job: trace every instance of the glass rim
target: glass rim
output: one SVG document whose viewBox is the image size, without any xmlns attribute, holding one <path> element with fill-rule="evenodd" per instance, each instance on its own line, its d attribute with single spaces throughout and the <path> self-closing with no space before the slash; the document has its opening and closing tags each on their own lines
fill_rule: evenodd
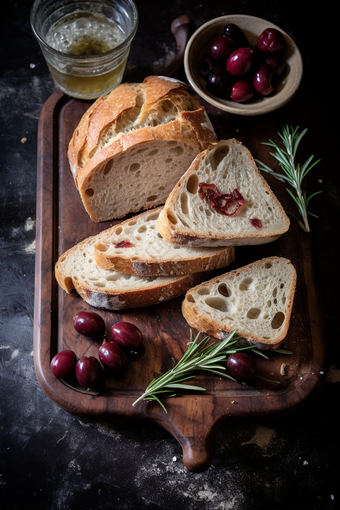
<svg viewBox="0 0 340 510">
<path fill-rule="evenodd" d="M 61 56 L 75 62 L 94 62 L 99 60 L 97 59 L 103 60 L 107 57 L 109 57 L 114 54 L 125 48 L 135 35 L 138 27 L 139 19 L 139 15 L 137 7 L 134 0 L 125 0 L 132 5 L 134 12 L 134 24 L 133 28 L 129 34 L 120 44 L 109 50 L 100 54 L 91 56 L 87 55 L 74 55 L 59 51 L 54 48 L 47 43 L 38 33 L 35 27 L 33 20 L 37 7 L 37 3 L 42 0 L 35 0 L 32 6 L 30 13 L 30 24 L 34 35 L 40 44 L 51 52 L 56 56 Z M 88 0 L 88 3 L 91 3 L 91 0 Z M 96 1 L 95 3 L 101 3 Z"/>
</svg>

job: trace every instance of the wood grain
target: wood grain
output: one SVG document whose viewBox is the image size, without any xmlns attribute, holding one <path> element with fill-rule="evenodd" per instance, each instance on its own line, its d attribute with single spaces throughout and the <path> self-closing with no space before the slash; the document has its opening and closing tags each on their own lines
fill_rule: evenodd
<svg viewBox="0 0 340 510">
<path fill-rule="evenodd" d="M 38 136 L 36 256 L 34 340 L 34 359 L 37 378 L 44 391 L 59 406 L 71 413 L 111 419 L 149 419 L 168 430 L 179 442 L 183 450 L 183 463 L 189 470 L 202 471 L 211 464 L 211 442 L 217 428 L 228 419 L 236 417 L 277 416 L 293 411 L 309 398 L 319 387 L 326 354 L 322 312 L 318 298 L 318 285 L 313 263 L 311 234 L 305 235 L 293 220 L 289 232 L 270 245 L 237 248 L 235 261 L 230 268 L 236 268 L 265 256 L 276 255 L 289 258 L 297 269 L 298 278 L 295 302 L 289 331 L 284 347 L 294 352 L 291 356 L 269 352 L 269 361 L 258 359 L 259 375 L 280 381 L 279 386 L 259 380 L 252 385 L 237 384 L 221 378 L 199 375 L 194 382 L 207 388 L 204 394 L 187 394 L 164 401 L 168 414 L 157 404 L 142 402 L 133 407 L 132 403 L 138 398 L 151 380 L 171 368 L 184 352 L 189 338 L 190 330 L 181 313 L 182 297 L 153 307 L 118 312 L 100 310 L 108 331 L 112 323 L 123 320 L 136 324 L 143 332 L 145 347 L 142 353 L 129 357 L 125 372 L 119 377 L 107 374 L 104 387 L 99 391 L 87 391 L 79 386 L 75 380 L 61 381 L 54 377 L 49 368 L 52 357 L 59 351 L 66 348 L 74 350 L 79 358 L 84 354 L 98 356 L 99 343 L 77 335 L 73 327 L 73 317 L 78 311 L 92 309 L 75 293 L 67 294 L 59 288 L 54 277 L 54 265 L 60 255 L 70 247 L 89 236 L 96 234 L 121 220 L 99 224 L 92 222 L 84 209 L 69 168 L 66 155 L 67 147 L 73 131 L 89 103 L 71 99 L 57 91 L 46 102 L 40 116 Z M 256 157 L 273 166 L 269 151 L 260 143 L 269 137 L 273 139 L 284 121 L 285 109 L 264 116 L 248 118 L 233 116 L 206 104 L 209 115 L 220 138 L 235 137 L 242 141 Z M 267 179 L 286 210 L 291 210 L 293 206 L 281 182 Z M 280 375 L 280 366 L 286 364 L 285 375 Z"/>
</svg>

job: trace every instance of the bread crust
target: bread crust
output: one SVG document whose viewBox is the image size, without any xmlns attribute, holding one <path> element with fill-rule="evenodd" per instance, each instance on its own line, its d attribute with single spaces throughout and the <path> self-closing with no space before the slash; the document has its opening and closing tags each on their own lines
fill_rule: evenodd
<svg viewBox="0 0 340 510">
<path fill-rule="evenodd" d="M 203 286 L 211 286 L 222 281 L 224 276 L 231 276 L 237 273 L 246 273 L 250 267 L 255 269 L 264 263 L 281 259 L 290 261 L 281 257 L 272 256 L 262 259 L 238 269 L 233 270 L 223 275 L 211 279 L 190 289 L 186 294 L 182 304 L 182 314 L 190 326 L 215 338 L 222 339 L 229 333 L 237 328 L 237 335 L 246 339 L 260 349 L 265 350 L 276 350 L 281 346 L 288 332 L 293 305 L 296 287 L 297 275 L 294 267 L 290 262 L 292 269 L 292 275 L 291 290 L 288 296 L 286 296 L 287 300 L 285 310 L 285 319 L 279 335 L 274 340 L 266 339 L 235 327 L 231 328 L 227 324 L 216 320 L 212 317 L 204 314 L 201 314 L 195 305 L 192 301 L 192 294 Z"/>
<path fill-rule="evenodd" d="M 190 160 L 217 140 L 216 134 L 203 106 L 190 95 L 187 85 L 177 80 L 151 75 L 140 84 L 124 83 L 112 91 L 107 97 L 98 99 L 83 116 L 74 132 L 68 148 L 68 156 L 70 167 L 84 206 L 92 220 L 98 222 L 124 217 L 127 213 L 150 208 L 164 203 L 169 190 L 156 201 L 122 211 L 102 211 L 89 194 L 93 193 L 90 182 L 97 177 L 101 179 L 101 172 L 107 163 L 112 162 L 113 168 L 109 175 L 104 175 L 103 184 L 109 186 L 115 181 L 115 159 L 126 155 L 126 165 L 129 163 L 129 151 L 134 148 L 146 146 L 152 142 L 179 142 L 190 150 Z M 168 107 L 172 112 L 170 116 L 167 112 Z M 177 173 L 173 183 L 179 178 Z"/>
<path fill-rule="evenodd" d="M 223 246 L 234 246 L 264 244 L 274 241 L 289 229 L 290 222 L 282 206 L 272 191 L 267 182 L 260 173 L 248 149 L 243 146 L 241 142 L 235 139 L 221 140 L 201 152 L 195 159 L 187 171 L 177 183 L 168 197 L 158 221 L 158 229 L 163 238 L 172 243 L 179 244 L 184 244 L 190 246 L 214 247 Z M 193 230 L 189 231 L 183 226 L 178 223 L 175 225 L 170 221 L 169 216 L 171 213 L 174 201 L 177 196 L 182 190 L 183 184 L 191 175 L 195 173 L 204 159 L 213 148 L 223 143 L 238 144 L 242 146 L 246 156 L 254 172 L 262 184 L 263 188 L 272 201 L 281 212 L 283 224 L 282 229 L 271 233 L 267 231 L 264 236 L 260 229 L 254 229 L 254 233 L 250 236 L 231 234 L 219 235 L 211 233 L 198 233 Z"/>
<path fill-rule="evenodd" d="M 165 281 L 159 282 L 155 279 L 147 288 L 144 287 L 132 289 L 123 288 L 119 291 L 109 291 L 99 287 L 94 284 L 91 286 L 74 278 L 71 274 L 65 273 L 61 267 L 62 263 L 77 250 L 82 248 L 85 245 L 91 243 L 101 235 L 97 236 L 93 236 L 84 240 L 68 250 L 64 254 L 60 256 L 55 266 L 55 276 L 58 283 L 63 290 L 69 293 L 74 289 L 87 303 L 94 307 L 115 310 L 143 307 L 161 303 L 177 297 L 185 293 L 188 289 L 207 278 L 212 274 L 209 272 L 195 273 L 177 277 L 170 278 Z"/>
<path fill-rule="evenodd" d="M 102 242 L 96 243 L 94 247 L 94 255 L 96 263 L 102 268 L 140 276 L 179 276 L 198 272 L 209 271 L 230 265 L 235 259 L 235 251 L 234 247 L 212 249 L 205 252 L 200 255 L 196 254 L 181 256 L 180 249 L 177 257 L 162 257 L 158 259 L 145 258 L 135 256 L 130 257 L 128 248 L 124 248 L 123 252 L 111 254 L 101 250 L 100 245 L 106 241 L 104 236 Z M 108 237 L 114 234 L 117 229 L 122 228 L 130 223 L 131 219 L 128 219 L 102 233 Z M 144 212 L 133 218 L 134 221 L 142 220 L 150 214 L 149 212 Z M 162 209 L 162 207 L 153 210 L 153 213 L 159 213 Z M 130 240 L 128 234 L 125 240 Z"/>
<path fill-rule="evenodd" d="M 114 89 L 108 96 L 98 98 L 84 114 L 74 132 L 68 147 L 68 157 L 70 165 L 76 184 L 78 183 L 78 174 L 85 165 L 82 160 L 89 162 L 91 158 L 91 153 L 97 145 L 104 130 L 129 114 L 133 108 L 137 106 L 138 94 L 143 94 L 143 104 L 139 113 L 144 119 L 152 109 L 157 109 L 157 102 L 168 98 L 173 104 L 177 105 L 182 116 L 182 123 L 188 123 L 196 135 L 196 145 L 201 150 L 216 140 L 216 135 L 202 105 L 189 94 L 187 85 L 179 81 L 156 76 L 149 76 L 140 84 L 126 82 Z M 125 134 L 123 132 L 117 135 L 124 138 L 129 137 L 129 133 Z M 162 125 L 151 128 L 157 131 Z M 183 110 L 183 105 L 191 110 Z M 182 103 L 177 99 L 180 94 Z M 191 115 L 198 111 L 198 115 Z M 176 129 L 173 136 L 177 135 Z"/>
</svg>

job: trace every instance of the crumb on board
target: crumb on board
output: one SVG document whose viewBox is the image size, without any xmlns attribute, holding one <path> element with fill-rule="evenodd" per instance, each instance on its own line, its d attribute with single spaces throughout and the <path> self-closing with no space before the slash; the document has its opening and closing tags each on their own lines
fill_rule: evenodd
<svg viewBox="0 0 340 510">
<path fill-rule="evenodd" d="M 285 370 L 286 364 L 284 363 L 282 363 L 280 369 L 280 375 L 284 375 L 283 376 L 285 375 Z"/>
<path fill-rule="evenodd" d="M 26 137 L 22 137 L 21 139 L 21 143 L 24 144 L 27 140 L 27 138 Z"/>
</svg>

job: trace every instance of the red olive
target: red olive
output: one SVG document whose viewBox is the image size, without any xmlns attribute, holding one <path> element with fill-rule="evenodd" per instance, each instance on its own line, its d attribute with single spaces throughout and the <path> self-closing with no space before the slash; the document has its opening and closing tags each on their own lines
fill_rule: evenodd
<svg viewBox="0 0 340 510">
<path fill-rule="evenodd" d="M 105 323 L 102 317 L 95 312 L 87 311 L 80 311 L 74 318 L 74 327 L 77 332 L 89 338 L 93 339 L 103 337 L 105 330 Z"/>
<path fill-rule="evenodd" d="M 271 82 L 273 75 L 271 68 L 264 62 L 259 65 L 253 78 L 253 85 L 256 91 L 261 95 L 266 96 L 270 94 L 274 90 L 273 86 Z"/>
<path fill-rule="evenodd" d="M 280 76 L 284 73 L 286 69 L 286 65 L 283 60 L 276 56 L 267 56 L 264 60 L 269 66 L 273 72 L 275 76 L 279 77 Z"/>
<path fill-rule="evenodd" d="M 283 48 L 285 44 L 285 40 L 283 34 L 278 30 L 274 28 L 266 28 L 260 35 L 257 42 L 257 45 L 260 51 L 264 53 L 275 53 L 279 51 Z"/>
<path fill-rule="evenodd" d="M 248 46 L 248 42 L 246 37 L 241 28 L 235 24 L 230 23 L 225 26 L 224 30 L 224 34 L 233 40 L 237 48 L 238 47 L 244 47 Z"/>
<path fill-rule="evenodd" d="M 226 59 L 236 48 L 236 46 L 234 42 L 227 36 L 221 36 L 215 40 L 212 44 L 210 48 L 210 53 L 213 58 L 217 60 L 222 59 Z"/>
<path fill-rule="evenodd" d="M 102 381 L 103 369 L 99 361 L 95 357 L 91 356 L 84 356 L 78 360 L 75 369 L 75 375 L 77 380 L 80 385 L 91 389 L 95 389 L 99 387 Z"/>
<path fill-rule="evenodd" d="M 121 346 L 125 348 L 133 350 L 138 349 L 142 346 L 143 342 L 143 337 L 141 332 L 138 327 L 133 324 L 121 321 L 117 323 L 113 324 L 110 330 L 110 334 L 113 340 Z"/>
<path fill-rule="evenodd" d="M 240 352 L 238 352 L 229 356 L 227 362 L 227 367 L 231 375 L 237 380 L 246 382 L 251 380 L 254 376 L 256 372 L 257 368 L 256 362 L 254 358 L 248 354 Z"/>
<path fill-rule="evenodd" d="M 217 61 L 209 54 L 205 54 L 202 58 L 199 65 L 199 72 L 202 77 L 206 78 L 208 75 L 211 68 L 217 65 Z"/>
<path fill-rule="evenodd" d="M 233 76 L 242 76 L 246 74 L 249 70 L 252 64 L 255 57 L 255 52 L 249 47 L 243 47 L 235 50 L 228 58 L 226 66 L 226 70 Z"/>
<path fill-rule="evenodd" d="M 77 360 L 76 356 L 74 352 L 70 350 L 63 350 L 54 356 L 51 361 L 50 367 L 52 372 L 55 377 L 60 378 L 64 378 L 72 373 L 76 364 Z"/>
<path fill-rule="evenodd" d="M 255 91 L 253 86 L 251 83 L 244 80 L 238 80 L 231 86 L 230 97 L 233 101 L 242 103 L 247 101 L 251 99 L 254 95 Z"/>
<path fill-rule="evenodd" d="M 126 355 L 124 351 L 113 341 L 111 342 L 104 342 L 99 348 L 99 358 L 103 365 L 111 370 L 119 370 L 125 365 L 126 361 Z"/>
</svg>

